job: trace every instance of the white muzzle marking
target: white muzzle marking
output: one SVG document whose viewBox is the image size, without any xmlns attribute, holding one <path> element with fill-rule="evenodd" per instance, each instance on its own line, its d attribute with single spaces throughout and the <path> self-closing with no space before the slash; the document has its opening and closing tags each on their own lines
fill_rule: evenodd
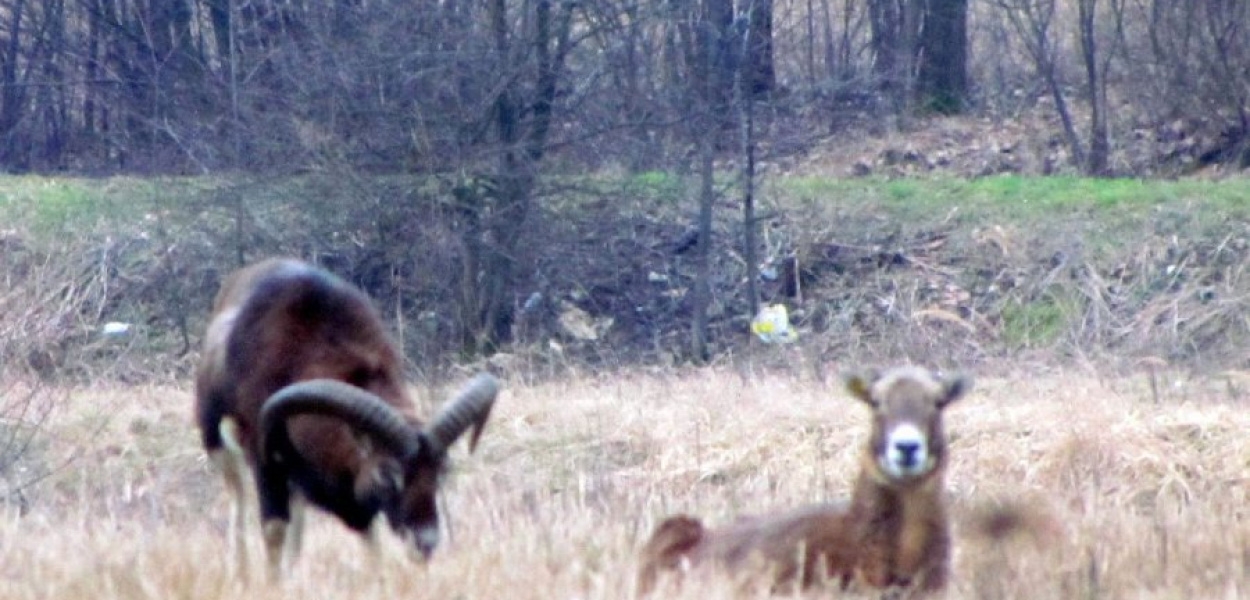
<svg viewBox="0 0 1250 600">
<path fill-rule="evenodd" d="M 883 469 L 890 477 L 900 479 L 918 476 L 928 471 L 932 467 L 926 436 L 921 430 L 911 423 L 903 423 L 894 427 L 887 435 L 885 453 L 881 460 Z"/>
</svg>

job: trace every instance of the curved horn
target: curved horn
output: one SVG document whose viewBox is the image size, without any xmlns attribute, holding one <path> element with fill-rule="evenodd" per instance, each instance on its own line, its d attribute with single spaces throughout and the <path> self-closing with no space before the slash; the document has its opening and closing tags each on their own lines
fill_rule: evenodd
<svg viewBox="0 0 1250 600">
<path fill-rule="evenodd" d="M 500 381 L 489 373 L 481 373 L 468 382 L 454 399 L 448 402 L 423 432 L 431 451 L 442 453 L 472 425 L 473 429 L 469 443 L 471 452 L 475 447 L 500 389 Z"/>
<path fill-rule="evenodd" d="M 288 418 L 302 414 L 314 414 L 339 418 L 364 432 L 383 446 L 402 457 L 413 456 L 420 448 L 419 434 L 397 410 L 372 393 L 337 380 L 328 379 L 305 380 L 286 386 L 268 398 L 262 406 L 260 416 L 263 456 L 268 457 L 279 437 L 286 438 L 286 422 Z"/>
</svg>

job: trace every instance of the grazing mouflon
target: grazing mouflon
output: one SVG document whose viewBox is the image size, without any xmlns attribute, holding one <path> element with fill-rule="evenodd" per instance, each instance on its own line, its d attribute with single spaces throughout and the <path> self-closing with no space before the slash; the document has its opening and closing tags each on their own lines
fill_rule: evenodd
<svg viewBox="0 0 1250 600">
<path fill-rule="evenodd" d="M 279 575 L 284 552 L 292 559 L 299 548 L 304 500 L 327 511 L 353 529 L 365 533 L 378 515 L 384 515 L 393 529 L 427 556 L 440 540 L 436 494 L 448 447 L 471 426 L 470 447 L 475 445 L 498 393 L 499 383 L 489 374 L 478 375 L 427 424 L 418 419 L 402 375 L 401 356 L 366 294 L 323 269 L 292 259 L 270 259 L 242 269 L 229 276 L 216 300 L 196 378 L 196 413 L 205 449 L 222 473 L 232 497 L 230 533 L 241 571 L 247 568 L 243 538 L 244 484 L 249 467 L 254 473 L 264 537 L 272 576 Z"/>
</svg>

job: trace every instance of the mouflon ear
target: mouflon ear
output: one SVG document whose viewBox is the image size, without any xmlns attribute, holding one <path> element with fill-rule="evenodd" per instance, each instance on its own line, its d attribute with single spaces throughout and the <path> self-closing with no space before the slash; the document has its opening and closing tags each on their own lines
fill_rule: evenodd
<svg viewBox="0 0 1250 600">
<path fill-rule="evenodd" d="M 402 465 L 397 461 L 391 458 L 383 458 L 363 473 L 358 483 L 356 492 L 359 499 L 371 498 L 384 503 L 390 499 L 396 498 L 403 488 L 404 484 L 404 470 Z"/>
<path fill-rule="evenodd" d="M 973 381 L 970 376 L 960 373 L 956 373 L 942 377 L 943 394 L 937 403 L 938 408 L 944 408 L 953 403 L 959 399 L 972 389 Z"/>
<path fill-rule="evenodd" d="M 858 372 L 845 373 L 842 377 L 847 390 L 855 398 L 875 408 L 878 405 L 871 395 L 871 388 L 880 377 L 880 373 L 875 369 L 868 369 Z"/>
</svg>

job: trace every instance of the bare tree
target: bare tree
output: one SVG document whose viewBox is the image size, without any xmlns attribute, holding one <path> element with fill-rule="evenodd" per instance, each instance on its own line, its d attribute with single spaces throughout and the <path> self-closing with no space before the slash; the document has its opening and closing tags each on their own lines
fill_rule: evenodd
<svg viewBox="0 0 1250 600">
<path fill-rule="evenodd" d="M 967 93 L 967 0 L 868 0 L 876 73 L 893 102 L 897 113 L 906 117 L 915 109 L 949 114 L 962 111 Z"/>
<path fill-rule="evenodd" d="M 741 146 L 740 186 L 742 197 L 742 224 L 743 228 L 742 255 L 745 263 L 747 309 L 749 316 L 759 313 L 759 295 L 758 282 L 759 274 L 757 248 L 758 221 L 755 207 L 757 139 L 755 124 L 755 101 L 750 89 L 746 89 L 749 84 L 741 69 L 737 72 L 739 93 L 736 99 Z"/>
<path fill-rule="evenodd" d="M 1122 71 L 1126 86 L 1139 92 L 1132 95 L 1141 112 L 1157 116 L 1166 138 L 1210 136 L 1214 141 L 1196 150 L 1198 157 L 1169 156 L 1165 159 L 1192 161 L 1191 167 L 1230 159 L 1243 166 L 1250 165 L 1250 72 L 1244 67 L 1250 60 L 1250 4 L 1217 0 L 1177 3 L 1160 0 L 1126 3 L 1121 43 L 1136 62 Z"/>
<path fill-rule="evenodd" d="M 515 256 L 533 206 L 539 166 L 546 153 L 553 117 L 556 95 L 570 43 L 573 3 L 550 0 L 526 0 L 521 7 L 523 20 L 533 23 L 531 31 L 515 30 L 506 0 L 492 0 L 489 6 L 490 25 L 494 40 L 495 72 L 500 81 L 490 105 L 490 120 L 497 149 L 488 192 L 460 205 L 467 224 L 464 230 L 465 248 L 461 303 L 463 308 L 467 347 L 476 352 L 488 352 L 508 337 L 513 317 L 511 300 L 516 269 Z"/>
<path fill-rule="evenodd" d="M 1081 51 L 1080 60 L 1084 74 L 1085 99 L 1090 116 L 1088 136 L 1082 141 L 1069 107 L 1061 74 L 1054 36 L 1058 6 L 1054 0 L 994 0 L 1009 19 L 1031 57 L 1035 67 L 1051 96 L 1061 122 L 1074 165 L 1089 175 L 1106 175 L 1109 169 L 1108 162 L 1110 150 L 1107 99 L 1109 73 L 1123 30 L 1123 1 L 1111 0 L 1100 10 L 1098 0 L 1078 0 L 1075 25 Z M 1105 22 L 1109 27 L 1098 27 Z"/>
<path fill-rule="evenodd" d="M 1057 9 L 1055 0 L 994 0 L 995 4 L 1007 17 L 1033 61 L 1038 76 L 1053 99 L 1074 164 L 1081 165 L 1085 163 L 1085 151 L 1067 102 L 1059 72 L 1058 53 L 1053 38 L 1053 25 Z"/>
<path fill-rule="evenodd" d="M 708 308 L 712 300 L 711 259 L 713 213 L 717 195 L 714 180 L 714 161 L 716 148 L 728 123 L 724 118 L 733 94 L 732 59 L 731 52 L 734 44 L 732 3 L 727 0 L 703 0 L 695 3 L 692 13 L 696 30 L 689 56 L 689 75 L 694 91 L 696 113 L 690 121 L 697 127 L 690 132 L 697 142 L 699 179 L 697 228 L 698 244 L 695 249 L 696 278 L 691 291 L 690 302 L 693 315 L 691 327 L 691 355 L 697 361 L 706 361 L 710 356 L 708 333 Z"/>
<path fill-rule="evenodd" d="M 11 7 L 4 15 L 5 20 L 4 27 L 7 36 L 0 51 L 4 52 L 0 57 L 0 136 L 4 137 L 3 152 L 3 162 L 10 167 L 21 166 L 20 148 L 23 144 L 17 138 L 18 132 L 16 128 L 23 118 L 26 110 L 26 82 L 30 76 L 30 71 L 22 66 L 29 63 L 29 56 L 24 49 L 25 21 L 28 15 L 26 0 L 16 0 Z"/>
<path fill-rule="evenodd" d="M 741 10 L 741 18 L 746 20 L 748 32 L 746 48 L 741 53 L 745 70 L 748 74 L 747 79 L 752 97 L 770 94 L 776 86 L 776 73 L 773 48 L 773 0 L 747 0 Z"/>
<path fill-rule="evenodd" d="M 1089 149 L 1084 167 L 1086 173 L 1092 175 L 1106 175 L 1108 170 L 1109 146 L 1107 119 L 1107 73 L 1110 63 L 1108 59 L 1110 53 L 1104 50 L 1100 57 L 1100 41 L 1096 29 L 1098 0 L 1078 0 L 1077 5 L 1082 58 L 1086 76 L 1086 95 L 1090 113 Z"/>
<path fill-rule="evenodd" d="M 943 114 L 955 114 L 964 110 L 968 93 L 967 63 L 968 59 L 967 21 L 968 17 L 968 0 L 929 0 L 922 16 L 923 21 L 919 43 L 920 54 L 916 77 L 917 106 L 923 110 Z"/>
<path fill-rule="evenodd" d="M 916 50 L 915 44 L 919 26 L 917 19 L 921 0 L 868 0 L 868 10 L 874 59 L 873 68 L 882 88 L 893 104 L 896 113 L 905 112 L 908 108 L 913 62 Z"/>
</svg>

